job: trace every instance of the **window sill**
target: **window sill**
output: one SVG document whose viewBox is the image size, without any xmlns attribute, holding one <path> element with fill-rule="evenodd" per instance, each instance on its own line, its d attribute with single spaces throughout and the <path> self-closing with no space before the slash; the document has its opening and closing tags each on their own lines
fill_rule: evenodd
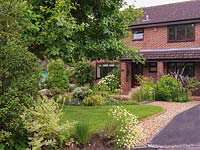
<svg viewBox="0 0 200 150">
<path fill-rule="evenodd" d="M 149 73 L 157 73 L 157 71 L 149 71 Z"/>
<path fill-rule="evenodd" d="M 143 41 L 145 39 L 132 39 L 132 41 Z"/>
<path fill-rule="evenodd" d="M 195 42 L 195 40 L 189 40 L 177 41 L 169 41 L 169 40 L 166 42 L 171 43 L 176 43 L 189 42 Z"/>
</svg>

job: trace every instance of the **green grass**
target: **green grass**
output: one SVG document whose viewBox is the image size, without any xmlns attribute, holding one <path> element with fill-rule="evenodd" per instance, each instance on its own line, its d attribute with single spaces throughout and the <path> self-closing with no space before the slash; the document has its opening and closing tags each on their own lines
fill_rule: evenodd
<svg viewBox="0 0 200 150">
<path fill-rule="evenodd" d="M 88 122 L 90 130 L 90 132 L 94 132 L 97 130 L 102 129 L 105 125 L 105 123 L 109 121 L 108 110 L 113 106 L 65 106 L 63 110 L 64 114 L 62 120 L 63 122 L 67 120 L 71 121 L 76 120 L 74 121 L 79 121 Z M 135 114 L 138 118 L 140 120 L 147 117 L 152 115 L 163 111 L 163 109 L 162 108 L 158 106 L 146 105 L 125 105 L 127 106 L 122 106 L 126 109 L 131 113 Z"/>
</svg>

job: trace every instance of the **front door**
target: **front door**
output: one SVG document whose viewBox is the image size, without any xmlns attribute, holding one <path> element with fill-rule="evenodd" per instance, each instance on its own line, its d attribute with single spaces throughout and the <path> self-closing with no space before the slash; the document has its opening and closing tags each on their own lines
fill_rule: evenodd
<svg viewBox="0 0 200 150">
<path fill-rule="evenodd" d="M 136 76 L 139 75 L 143 75 L 143 65 L 139 63 L 140 64 L 133 63 L 132 66 L 132 79 L 133 77 L 132 83 L 132 87 L 138 86 L 138 81 L 137 83 Z"/>
</svg>

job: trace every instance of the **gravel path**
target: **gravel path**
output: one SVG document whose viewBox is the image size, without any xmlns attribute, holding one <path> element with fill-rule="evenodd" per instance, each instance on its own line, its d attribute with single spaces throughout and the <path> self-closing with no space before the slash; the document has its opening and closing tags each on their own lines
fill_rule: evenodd
<svg viewBox="0 0 200 150">
<path fill-rule="evenodd" d="M 165 127 L 173 118 L 174 117 L 178 114 L 199 104 L 200 104 L 200 101 L 193 101 L 184 103 L 170 102 L 153 102 L 148 104 L 151 105 L 161 106 L 164 110 L 165 111 L 160 114 L 156 115 L 141 121 L 140 123 L 143 129 L 143 139 L 139 145 L 145 145 L 150 142 L 155 135 L 159 133 L 159 131 Z"/>
</svg>

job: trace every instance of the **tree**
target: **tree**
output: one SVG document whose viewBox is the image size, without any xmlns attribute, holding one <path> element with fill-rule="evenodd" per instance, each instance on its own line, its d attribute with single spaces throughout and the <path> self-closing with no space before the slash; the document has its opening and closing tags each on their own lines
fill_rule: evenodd
<svg viewBox="0 0 200 150">
<path fill-rule="evenodd" d="M 29 10 L 27 14 L 31 24 L 25 28 L 23 35 L 24 39 L 29 43 L 29 50 L 41 58 L 46 55 L 50 58 L 61 58 L 66 62 L 79 61 L 84 58 L 88 60 L 103 59 L 115 59 L 115 58 L 129 55 L 134 57 L 138 55 L 135 51 L 129 49 L 124 43 L 122 39 L 127 36 L 127 26 L 138 18 L 142 13 L 141 9 L 136 10 L 133 5 L 123 10 L 121 10 L 125 5 L 124 0 L 54 0 L 47 1 L 43 0 L 34 0 L 29 2 Z"/>
<path fill-rule="evenodd" d="M 72 60 L 71 54 L 75 47 L 74 43 L 71 39 L 74 33 L 82 27 L 76 24 L 76 20 L 72 17 L 70 11 L 75 8 L 71 4 L 70 0 L 33 0 L 29 2 L 29 9 L 26 14 L 27 18 L 31 23 L 27 26 L 22 34 L 23 39 L 28 42 L 29 50 L 35 54 L 40 58 L 43 58 L 44 55 L 48 56 L 48 58 L 62 58 L 66 63 Z"/>
<path fill-rule="evenodd" d="M 24 130 L 22 121 L 19 115 L 22 113 L 25 106 L 28 107 L 32 104 L 32 96 L 36 94 L 39 81 L 38 62 L 38 58 L 28 51 L 25 42 L 20 40 L 20 34 L 23 28 L 23 25 L 27 24 L 24 14 L 26 11 L 27 3 L 21 0 L 7 0 L 5 1 L 1 0 L 0 3 L 0 61 L 1 59 L 0 68 L 0 144 L 0 149 L 3 143 L 7 149 L 21 149 L 25 146 L 26 136 L 26 131 Z"/>
<path fill-rule="evenodd" d="M 12 38 L 16 38 L 19 34 L 20 27 L 16 24 L 16 22 L 20 23 L 25 21 L 23 17 L 24 12 L 25 12 L 27 7 L 26 2 L 25 2 L 21 0 L 0 0 L 0 44 L 1 46 L 6 44 L 7 41 Z M 23 28 L 22 25 L 21 27 Z"/>
<path fill-rule="evenodd" d="M 91 60 L 100 59 L 113 59 L 117 58 L 124 56 L 129 56 L 134 57 L 138 55 L 134 50 L 128 48 L 124 43 L 122 39 L 126 38 L 127 32 L 127 28 L 129 24 L 137 20 L 142 13 L 142 10 L 138 9 L 136 10 L 133 5 L 123 10 L 121 9 L 127 4 L 122 0 L 72 0 L 76 8 L 71 11 L 73 17 L 76 18 L 78 25 L 84 24 L 84 30 L 76 32 L 73 39 L 77 45 L 76 50 L 73 51 L 73 55 L 76 60 L 82 59 L 84 57 Z"/>
</svg>

